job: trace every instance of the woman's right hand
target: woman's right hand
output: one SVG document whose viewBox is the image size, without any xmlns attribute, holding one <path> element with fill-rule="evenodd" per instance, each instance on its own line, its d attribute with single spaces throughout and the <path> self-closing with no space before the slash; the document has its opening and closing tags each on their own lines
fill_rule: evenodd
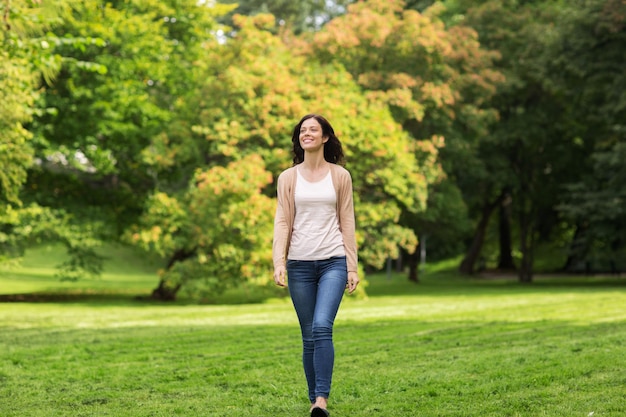
<svg viewBox="0 0 626 417">
<path fill-rule="evenodd" d="M 277 285 L 281 287 L 286 287 L 286 271 L 284 266 L 279 266 L 275 268 L 273 277 L 276 284 Z"/>
</svg>

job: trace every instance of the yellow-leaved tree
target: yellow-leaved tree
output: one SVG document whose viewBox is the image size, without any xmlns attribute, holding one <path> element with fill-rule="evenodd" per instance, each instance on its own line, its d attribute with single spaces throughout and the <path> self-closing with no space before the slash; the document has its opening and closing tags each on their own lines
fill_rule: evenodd
<svg viewBox="0 0 626 417">
<path fill-rule="evenodd" d="M 346 14 L 331 21 L 307 43 L 307 54 L 320 60 L 341 63 L 370 96 L 388 105 L 395 121 L 416 141 L 413 147 L 421 171 L 431 184 L 426 212 L 422 207 L 404 206 L 401 225 L 422 236 L 429 234 L 436 248 L 445 253 L 444 245 L 449 248 L 448 256 L 456 253 L 460 249 L 449 242 L 461 242 L 470 224 L 463 196 L 484 196 L 487 192 L 481 188 L 486 170 L 479 154 L 480 144 L 497 115 L 489 101 L 503 77 L 494 67 L 493 62 L 499 55 L 480 46 L 477 33 L 467 26 L 447 25 L 440 16 L 445 10 L 440 2 L 422 12 L 404 9 L 407 2 L 401 0 L 366 0 L 350 5 Z M 408 278 L 417 281 L 418 253 L 409 253 L 410 270 Z"/>
<path fill-rule="evenodd" d="M 216 292 L 246 279 L 269 282 L 272 276 L 271 249 L 274 209 L 275 179 L 281 171 L 292 164 L 291 135 L 293 127 L 303 115 L 312 112 L 321 113 L 330 120 L 344 146 L 346 166 L 353 176 L 360 256 L 364 263 L 380 267 L 388 256 L 396 255 L 400 246 L 412 251 L 418 241 L 411 230 L 398 225 L 402 207 L 424 208 L 428 182 L 436 176 L 416 160 L 416 144 L 393 118 L 388 106 L 377 97 L 366 93 L 342 65 L 321 61 L 293 50 L 282 38 L 273 34 L 275 21 L 271 15 L 259 15 L 253 18 L 234 17 L 238 27 L 236 36 L 222 44 L 208 45 L 206 58 L 197 63 L 198 88 L 179 103 L 181 112 L 189 115 L 190 132 L 180 129 L 181 135 L 170 135 L 166 151 L 179 157 L 174 162 L 181 166 L 202 162 L 188 188 L 181 193 L 158 194 L 150 201 L 144 216 L 134 230 L 131 239 L 149 249 L 158 251 L 170 260 L 154 296 L 172 299 L 181 288 L 195 288 L 194 292 Z M 428 150 L 436 154 L 436 146 Z"/>
</svg>

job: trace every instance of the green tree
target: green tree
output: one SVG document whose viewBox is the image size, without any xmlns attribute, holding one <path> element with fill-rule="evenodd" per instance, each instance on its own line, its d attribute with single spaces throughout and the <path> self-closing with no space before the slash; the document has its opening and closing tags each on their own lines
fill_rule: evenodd
<svg viewBox="0 0 626 417">
<path fill-rule="evenodd" d="M 626 155 L 626 129 L 624 125 L 626 118 L 626 75 L 623 70 L 623 63 L 626 59 L 626 3 L 614 0 L 574 2 L 565 17 L 559 23 L 560 37 L 553 45 L 554 54 L 561 58 L 551 62 L 550 69 L 556 86 L 571 104 L 570 117 L 574 120 L 571 129 L 581 147 L 594 149 L 589 158 L 577 162 L 581 175 L 579 181 L 570 181 L 566 188 L 567 192 L 559 208 L 575 228 L 565 270 L 595 269 L 614 270 L 626 267 L 618 262 L 624 258 L 626 217 L 624 212 Z"/>
<path fill-rule="evenodd" d="M 49 78 L 54 76 L 59 63 L 52 54 L 47 54 L 44 47 L 46 40 L 42 35 L 45 28 L 45 23 L 35 23 L 40 18 L 45 21 L 45 11 L 23 2 L 11 3 L 3 0 L 0 4 L 0 13 L 3 17 L 0 29 L 0 97 L 2 104 L 0 108 L 0 164 L 3 168 L 0 172 L 0 198 L 3 203 L 19 203 L 19 192 L 27 177 L 27 170 L 33 161 L 32 134 L 23 126 L 32 120 L 32 108 L 37 96 L 37 83 L 45 64 L 50 64 L 50 68 L 44 74 Z"/>
<path fill-rule="evenodd" d="M 141 217 L 138 224 L 130 231 L 129 240 L 145 250 L 169 259 L 167 267 L 160 271 L 160 284 L 153 292 L 153 297 L 164 300 L 173 300 L 180 290 L 196 298 L 217 293 L 246 281 L 264 281 L 262 276 L 267 275 L 267 264 L 271 262 L 271 245 L 267 244 L 273 228 L 272 215 L 275 205 L 273 199 L 260 193 L 272 180 L 271 174 L 265 170 L 262 159 L 256 155 L 251 155 L 225 166 L 217 166 L 204 170 L 198 169 L 187 190 L 178 197 L 161 192 L 155 193 L 147 202 L 147 209 Z"/>
<path fill-rule="evenodd" d="M 39 83 L 41 79 L 50 82 L 56 75 L 61 63 L 61 57 L 51 52 L 51 44 L 62 41 L 55 36 L 44 33 L 63 12 L 66 3 L 60 2 L 53 5 L 30 1 L 1 1 L 0 13 L 3 17 L 0 33 L 0 119 L 0 217 L 0 263 L 21 257 L 27 247 L 45 239 L 62 242 L 66 247 L 70 256 L 60 267 L 58 274 L 63 279 L 73 279 L 88 274 L 100 273 L 102 259 L 95 252 L 96 242 L 84 231 L 77 227 L 72 217 L 62 210 L 55 210 L 32 202 L 22 203 L 23 185 L 27 180 L 28 170 L 34 166 L 35 156 L 32 133 L 26 127 L 37 113 L 35 104 L 40 95 Z M 79 39 L 65 39 L 67 43 L 83 41 Z"/>
<path fill-rule="evenodd" d="M 46 56 L 54 58 L 58 71 L 53 81 L 41 85 L 41 93 L 35 104 L 38 111 L 29 127 L 34 158 L 38 163 L 29 165 L 28 181 L 22 192 L 22 201 L 59 214 L 59 221 L 75 232 L 70 236 L 60 230 L 57 234 L 69 247 L 73 266 L 97 264 L 94 246 L 101 239 L 118 240 L 124 231 L 141 213 L 145 200 L 159 184 L 150 161 L 145 159 L 145 150 L 152 146 L 155 137 L 167 137 L 169 126 L 175 125 L 176 115 L 171 111 L 182 92 L 192 87 L 187 80 L 204 42 L 218 42 L 212 32 L 216 27 L 214 15 L 227 12 L 228 8 L 200 6 L 196 1 L 170 2 L 143 0 L 104 3 L 95 0 L 75 3 L 70 7 L 61 7 L 50 25 L 53 35 L 38 40 L 42 46 L 46 40 Z M 41 59 L 41 53 L 32 57 L 34 63 Z"/>
<path fill-rule="evenodd" d="M 579 272 L 585 270 L 609 271 L 615 273 L 626 267 L 623 261 L 626 251 L 626 244 L 623 237 L 626 229 L 626 189 L 624 185 L 626 166 L 624 162 L 626 155 L 626 142 L 623 141 L 604 151 L 597 151 L 592 154 L 593 166 L 591 172 L 579 181 L 567 187 L 568 193 L 567 197 L 559 207 L 562 213 L 577 226 L 570 248 L 565 269 L 571 272 Z"/>
<path fill-rule="evenodd" d="M 518 271 L 520 282 L 532 282 L 534 255 L 538 243 L 553 240 L 564 230 L 568 233 L 572 226 L 563 223 L 556 208 L 564 198 L 564 184 L 576 181 L 583 176 L 590 162 L 589 155 L 594 147 L 592 140 L 580 140 L 580 113 L 596 113 L 582 101 L 575 105 L 581 84 L 560 82 L 568 66 L 586 52 L 581 48 L 570 56 L 573 32 L 580 29 L 582 20 L 575 22 L 572 15 L 585 16 L 586 22 L 592 22 L 597 14 L 588 12 L 611 2 L 586 2 L 579 4 L 556 2 L 483 1 L 478 3 L 459 1 L 468 10 L 462 23 L 477 29 L 482 44 L 500 52 L 502 57 L 497 66 L 506 75 L 506 82 L 498 91 L 492 102 L 500 115 L 499 123 L 490 130 L 483 151 L 483 158 L 491 164 L 490 174 L 500 179 L 494 198 L 483 207 L 494 209 L 484 210 L 476 235 L 483 234 L 491 213 L 505 201 L 510 203 L 510 211 L 517 220 L 515 229 L 519 240 L 518 247 L 521 254 Z M 500 265 L 505 255 L 510 256 L 511 246 L 507 238 L 511 227 L 505 215 L 500 223 L 501 234 Z M 480 244 L 470 248 L 461 268 L 467 272 L 472 272 L 480 250 Z M 568 33 L 565 27 L 579 28 Z M 614 59 L 607 65 L 615 65 L 618 60 Z M 598 39 L 596 31 L 590 39 Z M 564 49 L 557 45 L 568 45 Z M 587 11 L 578 14 L 579 9 Z"/>
<path fill-rule="evenodd" d="M 38 117 L 33 127 L 38 139 L 37 156 L 45 161 L 40 170 L 32 172 L 32 183 L 47 185 L 39 188 L 62 190 L 54 196 L 43 192 L 31 196 L 37 200 L 85 211 L 87 218 L 97 212 L 110 222 L 113 239 L 141 212 L 144 198 L 162 181 L 154 174 L 156 161 L 150 159 L 150 149 L 166 140 L 182 119 L 174 110 L 187 91 L 192 89 L 194 65 L 205 43 L 216 42 L 214 16 L 226 12 L 227 8 L 203 6 L 194 1 L 162 1 L 136 0 L 128 2 L 111 2 L 87 1 L 75 5 L 55 31 L 60 37 L 79 36 L 94 41 L 88 44 L 78 45 L 62 43 L 56 45 L 56 52 L 64 57 L 64 65 L 55 83 L 45 91 L 41 106 L 53 110 Z"/>
</svg>

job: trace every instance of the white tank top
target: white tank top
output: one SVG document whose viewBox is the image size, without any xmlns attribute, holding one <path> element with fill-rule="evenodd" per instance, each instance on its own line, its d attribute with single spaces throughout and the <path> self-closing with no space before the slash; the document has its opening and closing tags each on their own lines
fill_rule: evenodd
<svg viewBox="0 0 626 417">
<path fill-rule="evenodd" d="M 337 198 L 330 171 L 325 178 L 317 182 L 309 182 L 304 179 L 297 168 L 297 178 L 295 190 L 295 215 L 293 229 L 289 248 L 288 259 L 295 260 L 322 260 L 337 256 L 345 256 L 345 251 L 337 217 Z"/>
</svg>

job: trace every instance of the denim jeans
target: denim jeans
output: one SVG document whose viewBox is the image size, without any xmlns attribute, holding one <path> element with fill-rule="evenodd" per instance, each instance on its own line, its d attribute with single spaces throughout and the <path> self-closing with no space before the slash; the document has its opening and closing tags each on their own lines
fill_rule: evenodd
<svg viewBox="0 0 626 417">
<path fill-rule="evenodd" d="M 316 261 L 306 261 L 288 260 L 287 265 L 289 292 L 300 324 L 303 344 L 303 353 L 302 357 L 305 374 L 308 385 L 308 394 L 312 404 L 318 396 L 329 398 L 334 362 L 334 347 L 332 337 L 334 320 L 341 302 L 347 281 L 347 269 L 346 256 Z"/>
</svg>

